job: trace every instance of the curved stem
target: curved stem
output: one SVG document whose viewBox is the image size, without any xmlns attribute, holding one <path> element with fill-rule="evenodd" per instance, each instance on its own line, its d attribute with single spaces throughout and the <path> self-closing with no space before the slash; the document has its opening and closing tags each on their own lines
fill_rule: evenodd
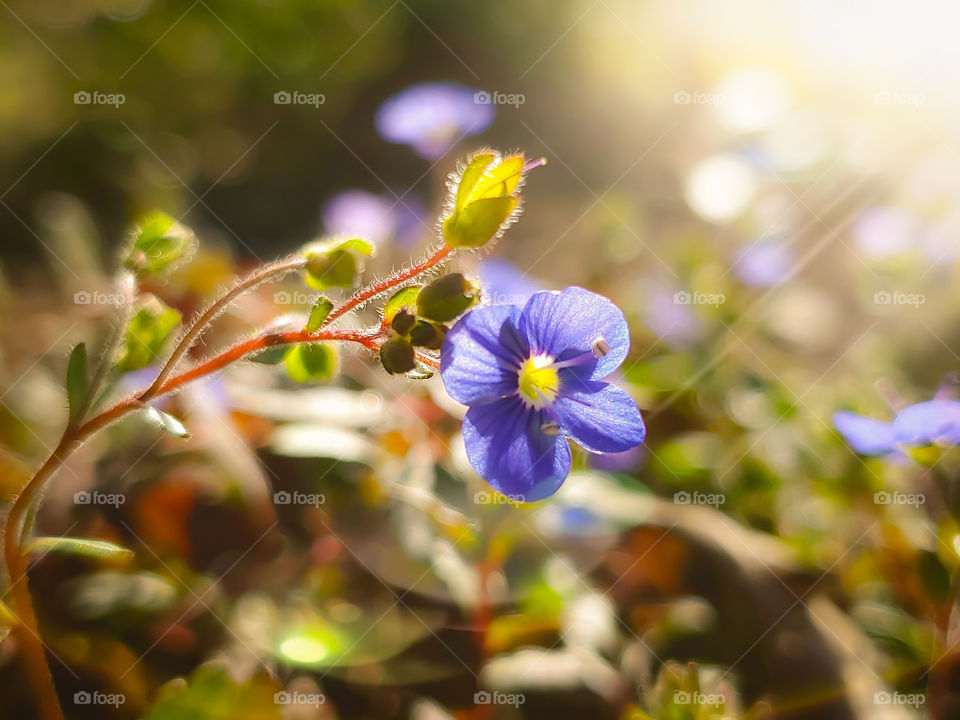
<svg viewBox="0 0 960 720">
<path fill-rule="evenodd" d="M 281 276 L 305 266 L 306 260 L 301 257 L 294 257 L 264 266 L 240 281 L 227 292 L 208 307 L 182 336 L 170 357 L 164 365 L 154 382 L 140 397 L 144 401 L 159 393 L 165 381 L 174 370 L 176 365 L 210 323 L 238 296 L 269 280 L 277 279 Z"/>
<path fill-rule="evenodd" d="M 434 267 L 443 261 L 453 252 L 453 248 L 443 244 L 422 260 L 381 281 L 373 283 L 363 288 L 329 314 L 321 327 L 325 327 L 341 316 L 377 296 L 404 282 L 413 278 Z"/>
<path fill-rule="evenodd" d="M 32 502 L 48 480 L 88 437 L 130 412 L 143 406 L 146 398 L 167 393 L 193 380 L 216 371 L 248 354 L 274 345 L 325 340 L 356 342 L 373 351 L 378 348 L 377 337 L 380 331 L 332 330 L 310 333 L 302 330 L 264 334 L 238 343 L 190 369 L 167 379 L 149 396 L 150 388 L 139 395 L 123 400 L 79 426 L 67 428 L 58 445 L 16 498 L 9 512 L 4 530 L 4 553 L 8 570 L 14 612 L 20 624 L 13 629 L 22 648 L 29 678 L 38 702 L 41 717 L 45 720 L 63 720 L 51 673 L 47 663 L 29 590 L 27 577 L 28 561 L 21 547 L 23 521 Z"/>
</svg>

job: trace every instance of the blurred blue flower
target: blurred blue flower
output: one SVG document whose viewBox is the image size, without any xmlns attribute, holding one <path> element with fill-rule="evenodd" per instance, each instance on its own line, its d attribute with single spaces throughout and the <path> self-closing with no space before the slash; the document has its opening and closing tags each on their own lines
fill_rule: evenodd
<svg viewBox="0 0 960 720">
<path fill-rule="evenodd" d="M 418 240 L 430 227 L 424 223 L 425 207 L 413 194 L 401 195 L 396 199 L 359 190 L 350 190 L 335 195 L 323 208 L 323 226 L 328 233 L 363 237 L 378 245 L 393 238 L 400 246 L 408 247 Z"/>
<path fill-rule="evenodd" d="M 351 190 L 337 194 L 325 206 L 323 212 L 323 223 L 327 233 L 359 236 L 377 244 L 384 242 L 394 234 L 396 226 L 396 214 L 394 210 L 394 204 L 384 197 L 360 190 Z"/>
<path fill-rule="evenodd" d="M 475 470 L 498 492 L 520 501 L 531 502 L 551 496 L 560 486 L 571 468 L 571 451 L 564 433 L 590 452 L 619 452 L 641 444 L 646 430 L 636 403 L 625 391 L 602 381 L 624 361 L 629 348 L 629 329 L 623 314 L 610 300 L 579 287 L 570 287 L 561 292 L 536 292 L 522 308 L 510 305 L 484 305 L 469 312 L 448 332 L 441 351 L 441 374 L 446 390 L 455 400 L 469 406 L 462 429 L 468 457 Z"/>
<path fill-rule="evenodd" d="M 734 262 L 734 268 L 737 275 L 743 282 L 749 285 L 759 287 L 769 287 L 778 284 L 784 280 L 793 265 L 794 257 L 790 249 L 780 241 L 764 241 L 752 244 L 741 250 Z"/>
<path fill-rule="evenodd" d="M 900 411 L 891 424 L 847 411 L 836 412 L 833 417 L 834 426 L 856 452 L 866 455 L 886 455 L 900 452 L 900 446 L 920 447 L 934 445 L 960 445 L 960 401 L 932 400 L 907 407 Z"/>
<path fill-rule="evenodd" d="M 474 135 L 486 129 L 494 119 L 495 109 L 492 104 L 483 104 L 475 102 L 473 90 L 461 85 L 445 83 L 424 83 L 411 86 L 386 100 L 377 111 L 375 118 L 376 129 L 383 137 L 391 142 L 409 144 L 421 156 L 430 159 L 438 158 L 448 151 L 460 137 Z"/>
<path fill-rule="evenodd" d="M 519 305 L 524 303 L 535 293 L 543 289 L 542 285 L 532 279 L 507 260 L 496 258 L 492 258 L 483 262 L 478 272 L 484 291 L 485 300 L 494 305 Z"/>
</svg>

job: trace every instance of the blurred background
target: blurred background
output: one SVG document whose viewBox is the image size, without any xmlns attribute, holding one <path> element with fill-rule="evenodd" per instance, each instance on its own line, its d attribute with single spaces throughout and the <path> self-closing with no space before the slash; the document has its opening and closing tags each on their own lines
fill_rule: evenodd
<svg viewBox="0 0 960 720">
<path fill-rule="evenodd" d="M 448 173 L 465 154 L 484 145 L 549 158 L 526 183 L 524 216 L 492 250 L 456 261 L 507 296 L 578 284 L 612 297 L 632 323 L 632 351 L 618 379 L 639 401 L 650 432 L 642 449 L 618 456 L 575 455 L 575 471 L 555 498 L 518 508 L 488 491 L 466 462 L 458 427 L 463 410 L 445 396 L 439 380 L 396 380 L 348 348 L 330 385 L 300 387 L 265 365 L 243 364 L 190 387 L 164 406 L 192 429 L 192 439 L 178 442 L 131 418 L 87 444 L 59 474 L 38 518 L 41 533 L 106 539 L 134 550 L 129 562 L 48 554 L 34 563 L 30 581 L 64 710 L 70 718 L 459 718 L 960 718 L 957 612 L 953 585 L 960 556 L 956 451 L 941 449 L 915 457 L 861 458 L 833 430 L 832 413 L 846 408 L 885 421 L 906 404 L 951 395 L 960 363 L 960 49 L 954 36 L 960 11 L 950 2 L 546 0 L 474 3 L 427 0 L 0 0 L 0 13 L 0 492 L 7 503 L 59 439 L 65 418 L 62 379 L 70 346 L 103 341 L 112 323 L 111 276 L 133 221 L 160 210 L 193 228 L 201 242 L 192 262 L 149 290 L 187 318 L 237 275 L 328 232 L 363 233 L 379 245 L 369 275 L 384 274 L 430 247 Z M 284 313 L 306 311 L 312 298 L 293 280 L 243 298 L 206 337 L 198 358 Z M 0 697 L 6 718 L 35 717 L 16 643 L 0 644 Z M 145 386 L 151 376 L 131 373 L 114 392 Z"/>
</svg>

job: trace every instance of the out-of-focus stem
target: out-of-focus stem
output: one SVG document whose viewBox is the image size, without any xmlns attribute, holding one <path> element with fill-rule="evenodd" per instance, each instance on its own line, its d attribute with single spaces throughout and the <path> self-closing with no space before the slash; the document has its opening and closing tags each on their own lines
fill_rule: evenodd
<svg viewBox="0 0 960 720">
<path fill-rule="evenodd" d="M 68 427 L 56 448 L 16 498 L 9 512 L 4 532 L 4 553 L 9 574 L 12 609 L 19 623 L 12 629 L 22 649 L 28 674 L 43 720 L 63 720 L 51 672 L 46 659 L 27 581 L 28 559 L 22 550 L 22 530 L 26 514 L 34 499 L 48 480 L 83 442 L 96 432 L 132 411 L 142 407 L 147 398 L 167 393 L 193 380 L 214 372 L 249 354 L 275 345 L 316 341 L 335 341 L 356 342 L 373 351 L 378 348 L 378 331 L 330 330 L 311 333 L 301 330 L 265 334 L 237 343 L 190 369 L 168 378 L 151 394 L 149 389 L 143 393 L 123 400 L 79 426 Z"/>
<path fill-rule="evenodd" d="M 170 357 L 164 365 L 154 382 L 140 397 L 144 401 L 159 393 L 166 380 L 174 370 L 178 362 L 191 347 L 198 337 L 227 306 L 240 295 L 253 289 L 267 281 L 277 279 L 288 273 L 306 266 L 306 260 L 302 257 L 293 257 L 263 266 L 237 283 L 227 292 L 211 304 L 194 322 L 182 336 Z"/>
</svg>

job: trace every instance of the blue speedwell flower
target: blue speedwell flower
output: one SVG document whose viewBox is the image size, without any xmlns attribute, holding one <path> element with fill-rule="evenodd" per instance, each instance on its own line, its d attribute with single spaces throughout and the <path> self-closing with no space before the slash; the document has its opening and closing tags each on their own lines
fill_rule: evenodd
<svg viewBox="0 0 960 720">
<path fill-rule="evenodd" d="M 441 351 L 441 374 L 446 390 L 455 400 L 469 406 L 462 428 L 468 457 L 475 470 L 497 491 L 520 501 L 531 502 L 551 496 L 564 481 L 572 464 L 567 435 L 590 452 L 619 452 L 643 443 L 646 429 L 635 401 L 624 391 L 603 381 L 625 360 L 629 347 L 629 330 L 622 312 L 608 299 L 579 287 L 570 287 L 561 292 L 537 292 L 521 307 L 513 305 L 484 305 L 469 312 L 448 332 Z"/>
<path fill-rule="evenodd" d="M 377 111 L 374 122 L 380 135 L 391 142 L 409 144 L 422 157 L 430 159 L 438 158 L 448 151 L 458 138 L 480 133 L 492 123 L 495 113 L 495 106 L 477 102 L 473 89 L 450 83 L 421 83 L 409 87 L 386 100 Z"/>
<path fill-rule="evenodd" d="M 833 419 L 836 428 L 856 452 L 866 455 L 886 455 L 899 453 L 902 447 L 923 447 L 933 445 L 960 445 L 960 401 L 934 400 L 909 406 L 900 411 L 892 422 L 885 422 L 846 411 L 835 412 Z"/>
</svg>

